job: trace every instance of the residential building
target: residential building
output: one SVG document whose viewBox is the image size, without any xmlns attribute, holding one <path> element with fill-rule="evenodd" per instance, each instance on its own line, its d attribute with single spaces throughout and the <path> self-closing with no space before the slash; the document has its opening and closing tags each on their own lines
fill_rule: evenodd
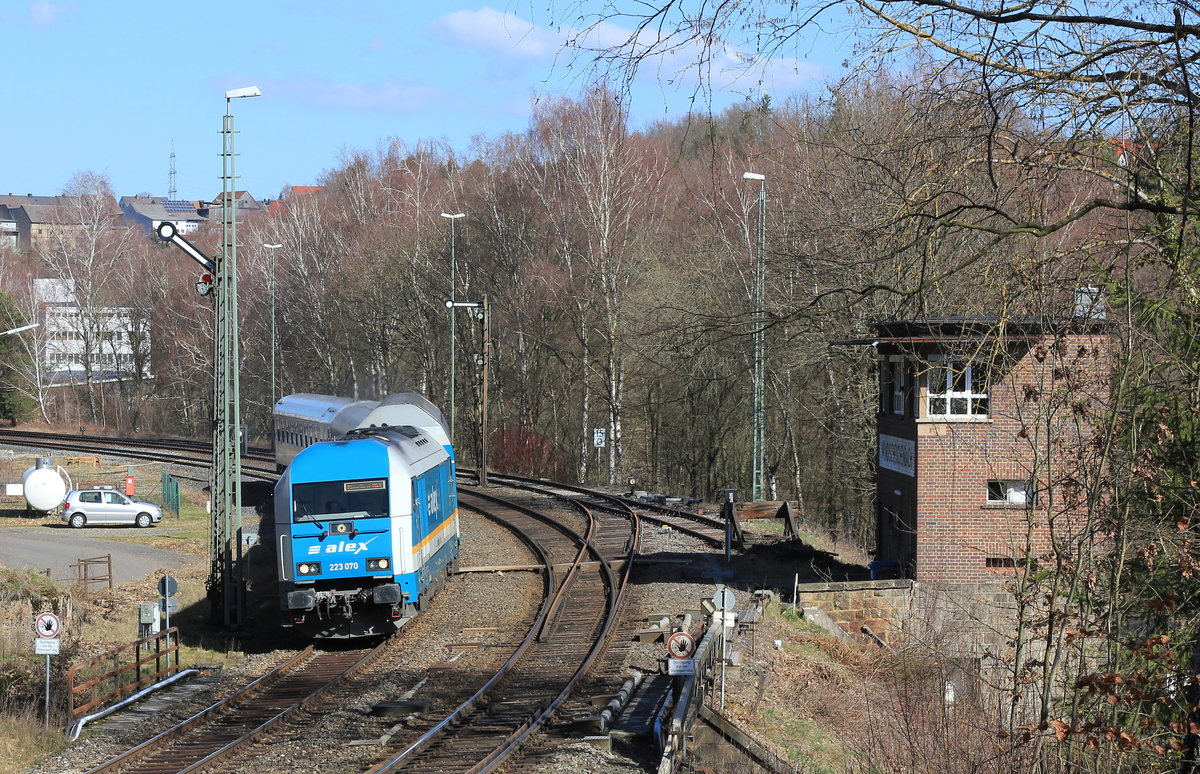
<svg viewBox="0 0 1200 774">
<path fill-rule="evenodd" d="M 289 186 L 284 187 L 280 198 L 270 203 L 267 208 L 268 212 L 275 217 L 282 217 L 288 213 L 292 205 L 304 198 L 325 190 L 323 186 Z"/>
<path fill-rule="evenodd" d="M 239 222 L 246 217 L 267 213 L 267 207 L 262 204 L 247 191 L 235 191 L 232 196 L 235 214 Z M 219 194 L 210 202 L 200 202 L 199 213 L 210 221 L 218 224 L 223 222 L 225 207 L 225 194 Z"/>
<path fill-rule="evenodd" d="M 181 234 L 189 234 L 195 232 L 207 219 L 199 214 L 195 203 L 190 201 L 176 200 L 155 196 L 125 196 L 118 201 L 125 220 L 130 223 L 141 227 L 149 233 L 154 234 L 159 224 L 163 222 L 172 222 Z"/>
<path fill-rule="evenodd" d="M 0 246 L 22 251 L 31 251 L 50 244 L 55 230 L 82 232 L 85 226 L 80 222 L 81 210 L 79 196 L 36 196 L 29 194 L 22 196 L 9 194 L 0 196 Z"/>
</svg>

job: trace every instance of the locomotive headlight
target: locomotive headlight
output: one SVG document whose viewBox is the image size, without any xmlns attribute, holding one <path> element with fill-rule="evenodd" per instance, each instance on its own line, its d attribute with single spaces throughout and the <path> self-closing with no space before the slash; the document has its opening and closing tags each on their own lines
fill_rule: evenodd
<svg viewBox="0 0 1200 774">
<path fill-rule="evenodd" d="M 297 564 L 297 575 L 315 575 L 321 573 L 321 568 L 319 563 L 315 562 L 306 562 Z"/>
<path fill-rule="evenodd" d="M 387 570 L 390 566 L 390 562 L 388 558 L 367 559 L 367 570 L 372 571 Z"/>
</svg>

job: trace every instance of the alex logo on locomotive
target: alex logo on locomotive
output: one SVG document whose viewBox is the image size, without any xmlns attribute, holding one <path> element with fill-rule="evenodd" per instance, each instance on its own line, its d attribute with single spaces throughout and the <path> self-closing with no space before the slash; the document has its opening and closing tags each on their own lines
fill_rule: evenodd
<svg viewBox="0 0 1200 774">
<path fill-rule="evenodd" d="M 367 550 L 370 543 L 374 541 L 374 537 L 364 541 L 347 541 L 339 543 L 333 543 L 325 546 L 317 545 L 309 546 L 308 551 L 309 555 L 344 553 L 348 553 L 357 554 Z"/>
</svg>

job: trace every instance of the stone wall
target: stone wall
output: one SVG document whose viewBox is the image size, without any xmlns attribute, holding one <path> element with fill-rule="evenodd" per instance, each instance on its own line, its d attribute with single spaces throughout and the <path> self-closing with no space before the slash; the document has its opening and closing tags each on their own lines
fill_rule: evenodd
<svg viewBox="0 0 1200 774">
<path fill-rule="evenodd" d="M 1013 627 L 1014 613 L 1012 596 L 1002 583 L 952 584 L 919 583 L 908 580 L 878 580 L 831 583 L 810 583 L 799 586 L 796 603 L 800 607 L 817 608 L 842 629 L 859 641 L 884 643 L 893 647 L 918 643 L 932 648 L 952 650 L 968 657 L 981 657 L 987 653 L 999 653 L 1006 647 Z"/>
<path fill-rule="evenodd" d="M 914 582 L 909 580 L 880 580 L 803 584 L 799 586 L 796 602 L 799 607 L 815 607 L 856 639 L 869 640 L 873 639 L 864 631 L 864 627 L 887 644 L 896 644 L 904 622 L 909 618 Z"/>
</svg>

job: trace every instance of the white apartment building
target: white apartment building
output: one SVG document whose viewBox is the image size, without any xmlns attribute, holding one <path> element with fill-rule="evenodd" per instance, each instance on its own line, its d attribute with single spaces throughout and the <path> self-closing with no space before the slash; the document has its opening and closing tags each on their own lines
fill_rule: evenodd
<svg viewBox="0 0 1200 774">
<path fill-rule="evenodd" d="M 96 307 L 81 309 L 68 282 L 56 279 L 34 279 L 34 287 L 38 304 L 41 327 L 39 334 L 44 343 L 42 359 L 46 384 L 51 386 L 84 383 L 87 379 L 87 368 L 90 361 L 93 381 L 114 381 L 134 377 L 139 359 L 142 364 L 142 378 L 153 378 L 150 372 L 148 322 L 143 321 L 139 327 L 145 332 L 135 339 L 135 310 L 131 307 Z M 135 351 L 135 345 L 141 349 L 140 353 Z"/>
</svg>

